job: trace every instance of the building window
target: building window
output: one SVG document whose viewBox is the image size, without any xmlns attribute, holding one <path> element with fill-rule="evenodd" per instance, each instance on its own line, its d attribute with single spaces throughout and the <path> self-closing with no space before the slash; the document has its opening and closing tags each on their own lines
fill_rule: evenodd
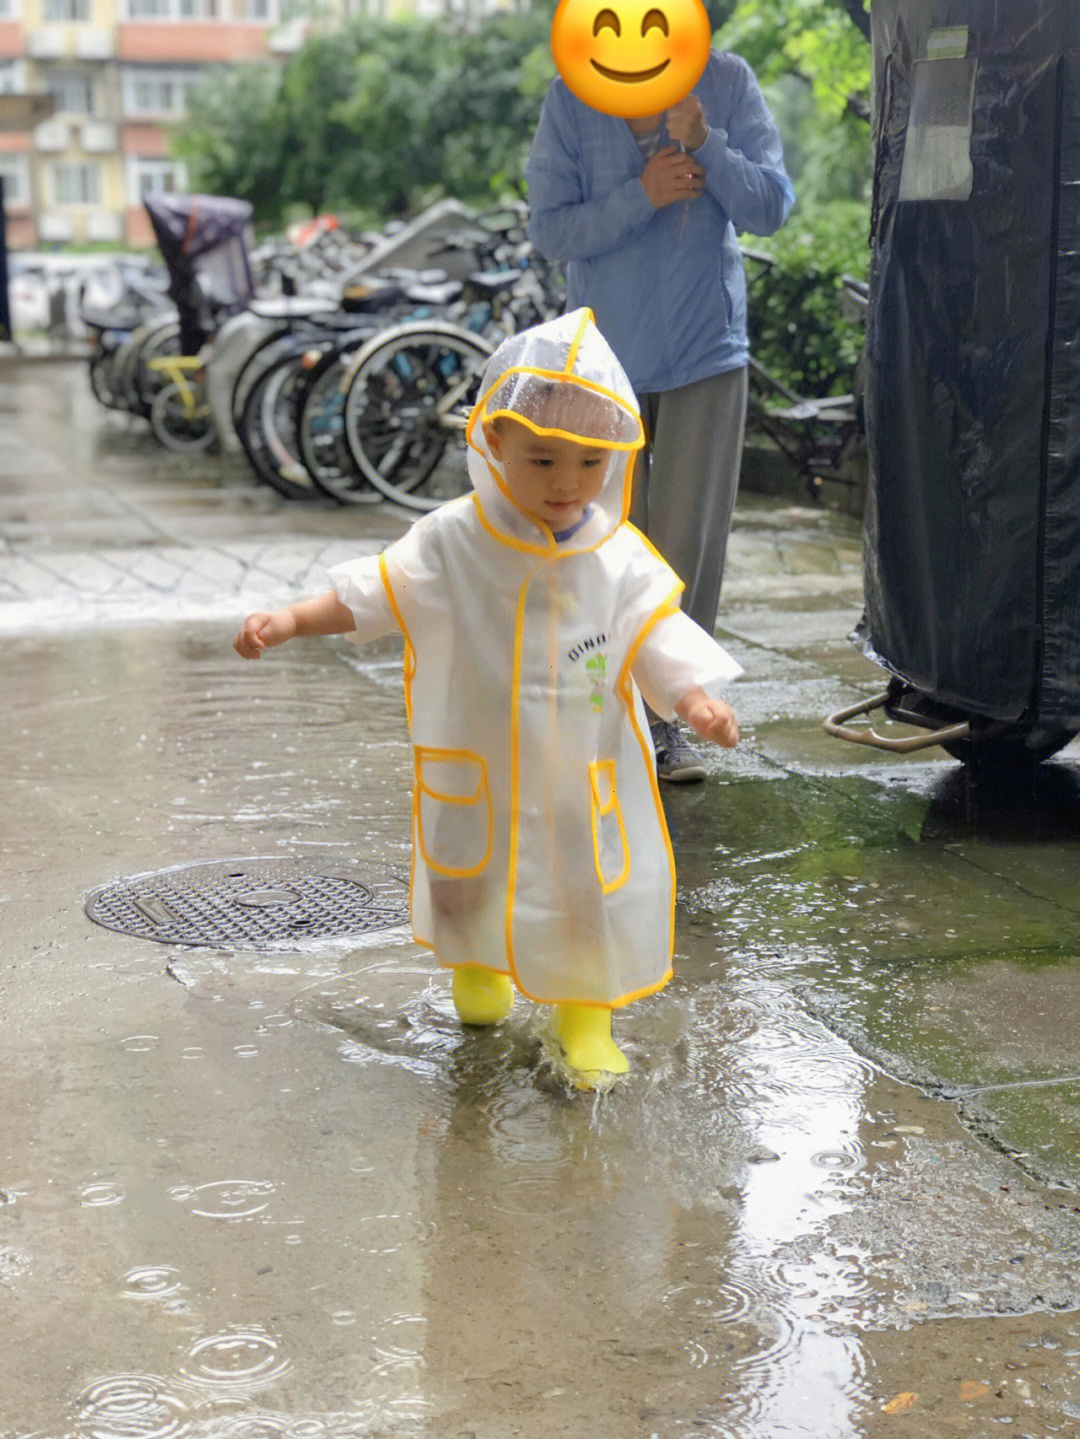
<svg viewBox="0 0 1080 1439">
<path fill-rule="evenodd" d="M 49 73 L 47 81 L 49 91 L 54 99 L 56 114 L 93 115 L 93 84 L 91 76 L 87 72 L 55 70 Z"/>
<path fill-rule="evenodd" d="M 18 18 L 19 10 L 19 0 L 0 0 L 0 20 L 9 20 Z M 0 93 L 4 93 L 1 89 Z"/>
<path fill-rule="evenodd" d="M 57 22 L 78 22 L 90 20 L 90 0 L 44 0 L 43 16 L 46 21 Z"/>
<path fill-rule="evenodd" d="M 77 163 L 59 163 L 54 166 L 53 175 L 55 203 L 61 205 L 96 205 L 100 203 L 101 188 L 99 167 L 95 164 Z"/>
<path fill-rule="evenodd" d="M 5 208 L 20 207 L 28 207 L 30 203 L 29 174 L 27 162 L 24 158 L 0 155 L 0 178 L 3 182 L 4 200 Z"/>
<path fill-rule="evenodd" d="M 249 21 L 270 24 L 277 23 L 280 17 L 280 5 L 279 0 L 242 0 L 241 17 L 244 21 Z"/>
<path fill-rule="evenodd" d="M 21 61 L 0 61 L 0 94 L 20 94 L 26 92 L 25 71 L 25 63 Z"/>
<path fill-rule="evenodd" d="M 127 18 L 134 20 L 144 20 L 201 21 L 218 19 L 221 12 L 220 0 L 125 0 Z"/>
<path fill-rule="evenodd" d="M 157 116 L 178 117 L 187 114 L 191 107 L 191 97 L 199 82 L 199 71 L 148 66 L 128 67 L 124 72 L 124 115 L 129 116 Z"/>
<path fill-rule="evenodd" d="M 129 204 L 141 204 L 149 193 L 181 193 L 186 190 L 187 184 L 185 167 L 181 162 L 167 159 L 130 157 L 128 161 L 128 186 Z"/>
</svg>

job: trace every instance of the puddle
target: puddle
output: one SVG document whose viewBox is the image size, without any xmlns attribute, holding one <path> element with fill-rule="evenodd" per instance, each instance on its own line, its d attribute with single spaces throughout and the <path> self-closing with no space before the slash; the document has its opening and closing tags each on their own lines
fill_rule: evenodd
<svg viewBox="0 0 1080 1439">
<path fill-rule="evenodd" d="M 368 1436 L 538 1439 L 551 1433 L 751 1439 L 951 1432 L 1013 1416 L 1015 1433 L 1067 1433 L 1080 1370 L 1075 1197 L 1035 1181 L 1076 1161 L 1066 1139 L 1071 982 L 1078 960 L 1076 779 L 1070 766 L 1006 818 L 990 821 L 985 798 L 960 793 L 947 765 L 797 769 L 748 744 L 745 764 L 693 794 L 666 796 L 681 880 L 675 982 L 616 1018 L 633 1073 L 603 1099 L 568 1094 L 541 1065 L 537 1014 L 523 1001 L 497 1031 L 463 1033 L 453 1014 L 448 979 L 398 932 L 277 951 L 172 950 L 87 923 L 81 897 L 118 875 L 245 854 L 308 855 L 356 866 L 407 863 L 408 750 L 387 654 L 366 665 L 338 642 L 231 669 L 228 631 L 166 629 L 11 644 L 11 724 L 0 738 L 0 798 L 21 822 L 3 837 L 5 866 L 22 877 L 4 904 L 21 948 L 0 983 L 19 1024 L 8 1036 L 0 1127 L 0 1291 L 11 1312 L 0 1439 L 40 1436 Z M 1056 1146 L 1021 1163 L 1007 1155 L 1013 1131 Z M 963 1400 L 957 1383 L 985 1379 L 989 1393 Z M 897 1393 L 921 1395 L 905 1412 L 882 1412 Z M 892 1074 L 952 1096 L 936 1103 Z"/>
</svg>

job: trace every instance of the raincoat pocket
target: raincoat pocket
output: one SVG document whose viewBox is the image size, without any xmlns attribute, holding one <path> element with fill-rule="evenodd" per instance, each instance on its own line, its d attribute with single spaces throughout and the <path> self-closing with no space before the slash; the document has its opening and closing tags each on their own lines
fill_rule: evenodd
<svg viewBox="0 0 1080 1439">
<path fill-rule="evenodd" d="M 595 869 L 603 892 L 610 893 L 622 886 L 628 878 L 630 866 L 630 855 L 622 812 L 616 789 L 616 769 L 614 760 L 603 760 L 589 763 L 590 806 Z"/>
<path fill-rule="evenodd" d="M 414 807 L 419 848 L 424 861 L 433 872 L 452 878 L 472 877 L 482 872 L 490 859 L 493 834 L 493 813 L 486 762 L 483 757 L 469 751 L 430 748 L 417 745 L 414 752 L 415 762 Z"/>
</svg>

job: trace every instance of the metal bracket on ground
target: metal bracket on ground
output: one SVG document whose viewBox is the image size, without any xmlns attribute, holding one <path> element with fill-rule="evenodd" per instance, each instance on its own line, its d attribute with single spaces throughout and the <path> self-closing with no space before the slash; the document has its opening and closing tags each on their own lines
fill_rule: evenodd
<svg viewBox="0 0 1080 1439">
<path fill-rule="evenodd" d="M 823 722 L 827 733 L 834 737 L 896 753 L 907 753 L 953 741 L 971 738 L 971 725 L 966 721 L 929 729 L 922 733 L 900 737 L 893 737 L 881 734 L 871 726 L 857 729 L 847 728 L 847 721 L 860 716 L 868 715 L 885 706 L 894 696 L 888 689 L 870 698 L 836 712 Z"/>
</svg>

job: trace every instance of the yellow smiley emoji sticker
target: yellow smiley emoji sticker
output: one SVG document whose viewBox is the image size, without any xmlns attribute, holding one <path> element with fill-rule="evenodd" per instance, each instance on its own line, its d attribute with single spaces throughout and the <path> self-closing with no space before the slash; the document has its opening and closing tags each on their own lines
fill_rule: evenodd
<svg viewBox="0 0 1080 1439">
<path fill-rule="evenodd" d="M 631 119 L 660 113 L 685 98 L 703 74 L 711 49 L 711 28 L 702 0 L 631 0 L 560 0 L 553 19 L 550 44 L 557 69 L 570 90 L 587 105 L 606 114 Z"/>
</svg>

